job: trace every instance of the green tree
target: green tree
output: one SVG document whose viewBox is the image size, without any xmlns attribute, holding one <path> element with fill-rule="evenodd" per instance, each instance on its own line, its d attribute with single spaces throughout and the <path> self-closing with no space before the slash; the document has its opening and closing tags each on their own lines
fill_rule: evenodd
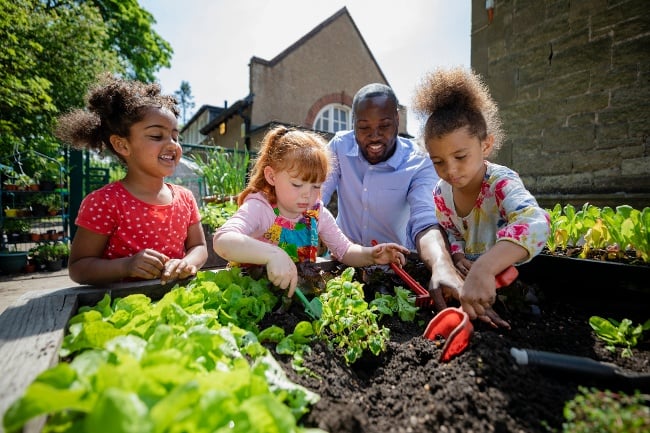
<svg viewBox="0 0 650 433">
<path fill-rule="evenodd" d="M 187 111 L 191 110 L 196 105 L 193 101 L 194 98 L 191 92 L 191 88 L 189 82 L 185 81 L 182 81 L 179 90 L 175 91 L 175 95 L 177 98 L 182 112 L 183 122 L 184 124 L 186 121 Z"/>
<path fill-rule="evenodd" d="M 109 71 L 150 82 L 159 67 L 169 66 L 172 48 L 151 29 L 155 21 L 150 13 L 140 8 L 135 0 L 112 1 L 108 0 L 0 0 L 0 38 L 2 45 L 0 52 L 0 153 L 5 155 L 31 148 L 52 156 L 56 155 L 60 145 L 52 135 L 52 126 L 58 114 L 83 105 L 84 92 L 102 71 Z"/>
</svg>

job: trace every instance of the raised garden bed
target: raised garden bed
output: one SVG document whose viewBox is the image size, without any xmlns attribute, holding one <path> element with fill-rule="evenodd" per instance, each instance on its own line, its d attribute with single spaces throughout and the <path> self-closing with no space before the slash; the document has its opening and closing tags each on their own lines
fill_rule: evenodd
<svg viewBox="0 0 650 433">
<path fill-rule="evenodd" d="M 623 383 L 604 383 L 575 375 L 568 376 L 517 365 L 510 354 L 511 347 L 571 354 L 614 363 L 626 371 L 650 374 L 650 343 L 647 338 L 632 350 L 633 357 L 624 358 L 607 350 L 603 342 L 596 338 L 588 323 L 590 315 L 647 320 L 650 305 L 647 285 L 633 290 L 612 285 L 618 278 L 611 272 L 594 287 L 586 283 L 574 287 L 564 281 L 572 271 L 540 270 L 537 258 L 520 270 L 521 279 L 501 293 L 505 300 L 496 306 L 500 314 L 512 324 L 512 330 L 492 329 L 477 321 L 470 346 L 463 354 L 447 363 L 438 362 L 441 345 L 422 337 L 423 329 L 434 314 L 429 311 L 420 311 L 415 322 L 403 322 L 396 318 L 384 318 L 382 324 L 390 328 L 390 340 L 387 351 L 378 356 L 366 355 L 352 365 L 347 365 L 342 357 L 335 355 L 322 344 L 316 344 L 305 358 L 305 365 L 315 374 L 299 375 L 291 367 L 289 356 L 275 355 L 290 379 L 318 393 L 322 398 L 301 421 L 304 425 L 332 432 L 483 432 L 546 432 L 561 429 L 564 403 L 577 395 L 579 385 L 593 385 L 614 388 L 628 387 Z M 133 293 L 144 293 L 156 300 L 171 288 L 148 283 L 101 287 L 66 289 L 44 296 L 26 296 L 0 316 L 0 391 L 0 410 L 3 414 L 9 404 L 19 396 L 38 373 L 58 362 L 57 354 L 67 322 L 80 305 L 95 305 L 107 291 L 114 297 L 123 297 Z M 308 320 L 301 305 L 295 302 L 287 312 L 268 315 L 260 326 L 279 325 L 290 334 L 299 320 Z M 416 262 L 408 271 L 426 285 L 426 274 Z M 41 419 L 30 424 L 25 431 L 39 432 L 43 423 Z M 526 303 L 523 294 L 536 291 L 538 301 Z M 402 284 L 396 277 L 391 277 L 386 285 Z M 637 296 L 632 304 L 626 301 L 631 292 Z M 546 276 L 543 285 L 534 280 Z M 374 283 L 369 283 L 367 289 L 369 294 Z M 547 282 L 555 277 L 555 284 Z"/>
</svg>

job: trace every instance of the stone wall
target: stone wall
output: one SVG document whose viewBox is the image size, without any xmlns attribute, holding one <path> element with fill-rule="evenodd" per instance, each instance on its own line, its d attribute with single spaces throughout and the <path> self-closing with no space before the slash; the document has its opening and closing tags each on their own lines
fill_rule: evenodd
<svg viewBox="0 0 650 433">
<path fill-rule="evenodd" d="M 650 2 L 646 0 L 495 0 L 494 20 L 489 24 L 484 0 L 472 0 L 472 67 L 484 77 L 499 105 L 507 137 L 505 144 L 493 160 L 516 170 L 542 205 L 561 203 L 607 205 L 629 204 L 639 208 L 650 205 Z"/>
</svg>

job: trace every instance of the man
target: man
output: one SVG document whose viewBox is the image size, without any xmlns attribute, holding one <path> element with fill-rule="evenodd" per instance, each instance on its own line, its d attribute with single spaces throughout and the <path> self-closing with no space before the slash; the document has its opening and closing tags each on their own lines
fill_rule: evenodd
<svg viewBox="0 0 650 433">
<path fill-rule="evenodd" d="M 367 246 L 371 245 L 371 241 L 399 243 L 412 250 L 416 249 L 421 259 L 432 271 L 429 288 L 439 309 L 445 307 L 443 295 L 458 299 L 463 280 L 455 268 L 447 247 L 444 235 L 438 227 L 432 193 L 438 177 L 431 161 L 413 142 L 397 135 L 399 123 L 398 104 L 396 96 L 390 87 L 376 82 L 362 87 L 353 98 L 352 111 L 353 130 L 338 132 L 328 145 L 336 159 L 333 171 L 321 188 L 323 200 L 327 205 L 336 189 L 338 197 L 338 209 L 337 222 L 343 231 L 353 242 Z M 486 317 L 481 317 L 485 322 L 505 324 L 491 308 Z"/>
</svg>

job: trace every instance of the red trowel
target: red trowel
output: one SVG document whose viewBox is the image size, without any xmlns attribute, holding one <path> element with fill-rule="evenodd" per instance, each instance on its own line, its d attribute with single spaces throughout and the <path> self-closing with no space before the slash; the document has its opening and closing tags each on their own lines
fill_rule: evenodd
<svg viewBox="0 0 650 433">
<path fill-rule="evenodd" d="M 424 337 L 430 340 L 435 340 L 438 336 L 442 336 L 446 340 L 439 360 L 445 362 L 464 351 L 468 344 L 474 329 L 468 315 L 461 308 L 453 307 L 448 307 L 439 312 L 429 323 L 424 333 Z M 518 276 L 518 270 L 513 266 L 511 266 L 496 276 L 496 287 L 498 288 L 510 285 Z"/>
</svg>

